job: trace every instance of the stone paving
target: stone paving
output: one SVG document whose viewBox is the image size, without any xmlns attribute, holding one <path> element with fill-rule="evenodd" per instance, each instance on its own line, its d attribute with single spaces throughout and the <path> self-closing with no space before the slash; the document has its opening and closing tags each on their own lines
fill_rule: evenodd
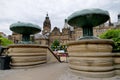
<svg viewBox="0 0 120 80">
<path fill-rule="evenodd" d="M 42 64 L 36 67 L 25 69 L 16 69 L 4 70 L 0 70 L 0 80 L 120 80 L 120 76 L 116 76 L 112 78 L 89 78 L 81 76 L 73 75 L 75 74 L 71 73 L 68 67 L 68 64 L 66 63 L 54 63 L 50 64 Z"/>
<path fill-rule="evenodd" d="M 59 77 L 59 80 L 120 80 L 120 76 L 116 76 L 111 78 L 90 78 L 76 75 L 70 72 L 69 69 L 64 73 L 64 74 Z"/>
</svg>

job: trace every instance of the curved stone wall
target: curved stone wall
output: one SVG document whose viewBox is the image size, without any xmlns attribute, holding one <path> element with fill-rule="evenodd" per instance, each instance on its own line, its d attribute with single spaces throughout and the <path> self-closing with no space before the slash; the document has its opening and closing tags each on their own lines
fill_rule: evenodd
<svg viewBox="0 0 120 80">
<path fill-rule="evenodd" d="M 13 56 L 11 57 L 12 59 L 11 66 L 14 68 L 28 67 L 39 64 L 44 63 L 48 62 L 47 61 L 47 49 L 48 47 L 47 46 L 43 46 L 32 44 L 14 44 L 16 45 L 12 45 L 8 46 L 9 50 L 8 48 L 8 55 Z"/>
<path fill-rule="evenodd" d="M 68 47 L 69 59 L 69 66 L 71 70 L 71 71 L 84 76 L 91 77 L 111 77 L 115 75 L 114 67 L 113 64 L 114 64 L 113 61 L 113 57 L 112 59 L 113 54 L 111 53 L 112 51 L 112 47 L 113 41 L 109 40 L 95 39 L 97 40 L 83 40 L 71 42 L 68 43 Z"/>
<path fill-rule="evenodd" d="M 114 63 L 115 70 L 117 75 L 120 75 L 120 52 L 116 52 L 118 53 L 114 53 L 114 62 L 115 64 Z"/>
</svg>

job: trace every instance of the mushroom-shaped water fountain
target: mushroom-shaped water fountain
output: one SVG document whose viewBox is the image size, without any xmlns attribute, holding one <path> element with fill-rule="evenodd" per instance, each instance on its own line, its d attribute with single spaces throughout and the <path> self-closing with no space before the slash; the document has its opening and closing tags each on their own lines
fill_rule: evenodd
<svg viewBox="0 0 120 80">
<path fill-rule="evenodd" d="M 18 23 L 15 23 L 11 25 L 10 26 L 10 30 L 12 30 L 12 31 L 17 33 L 22 34 L 22 43 L 28 44 L 31 43 L 30 40 L 30 35 L 33 34 L 37 33 L 41 31 L 41 28 L 37 25 L 29 23 L 20 22 L 16 22 Z"/>
<path fill-rule="evenodd" d="M 79 38 L 82 39 L 98 39 L 95 37 L 93 37 L 93 27 L 95 27 L 105 22 L 109 19 L 109 13 L 106 11 L 100 10 L 102 9 L 84 9 L 86 10 L 78 11 L 74 13 L 68 17 L 68 24 L 72 26 L 74 26 L 81 27 L 83 30 L 83 38 Z"/>
<path fill-rule="evenodd" d="M 91 77 L 111 77 L 115 75 L 113 63 L 112 52 L 112 46 L 113 42 L 112 40 L 104 39 L 98 39 L 98 38 L 93 36 L 93 27 L 97 26 L 105 22 L 109 19 L 109 15 L 108 11 L 106 11 L 99 9 L 84 9 L 86 10 L 78 11 L 69 16 L 67 20 L 69 25 L 74 26 L 81 27 L 83 30 L 83 37 L 76 41 L 69 42 L 68 44 L 69 62 L 70 65 L 69 66 L 72 72 L 74 72 L 84 76 Z"/>
<path fill-rule="evenodd" d="M 8 55 L 10 55 L 12 59 L 12 60 L 11 64 L 12 68 L 22 68 L 29 67 L 43 63 L 46 63 L 47 61 L 47 54 L 48 46 L 42 46 L 38 44 L 31 44 L 30 39 L 30 34 L 34 34 L 40 32 L 41 30 L 41 28 L 37 25 L 29 23 L 17 22 L 19 23 L 15 23 L 11 25 L 10 26 L 10 30 L 12 30 L 12 31 L 17 33 L 22 34 L 22 42 L 20 44 L 16 44 L 10 45 L 7 47 L 9 48 L 8 51 Z"/>
</svg>

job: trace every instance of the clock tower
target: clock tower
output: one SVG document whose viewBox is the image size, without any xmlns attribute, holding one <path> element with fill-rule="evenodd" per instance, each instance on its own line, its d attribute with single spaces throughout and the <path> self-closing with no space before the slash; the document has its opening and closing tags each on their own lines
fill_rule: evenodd
<svg viewBox="0 0 120 80">
<path fill-rule="evenodd" d="M 51 29 L 51 23 L 49 19 L 48 15 L 47 13 L 44 21 L 43 24 L 43 29 L 42 34 L 44 35 L 48 33 L 50 33 Z"/>
</svg>

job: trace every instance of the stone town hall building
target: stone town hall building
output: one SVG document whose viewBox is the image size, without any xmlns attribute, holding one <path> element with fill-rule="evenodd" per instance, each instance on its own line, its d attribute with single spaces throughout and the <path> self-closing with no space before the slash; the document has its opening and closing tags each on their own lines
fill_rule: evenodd
<svg viewBox="0 0 120 80">
<path fill-rule="evenodd" d="M 74 28 L 70 26 L 67 24 L 67 20 L 65 18 L 65 22 L 63 27 L 62 29 L 62 33 L 58 27 L 54 27 L 52 31 L 51 28 L 51 22 L 49 18 L 48 14 L 47 14 L 43 23 L 43 27 L 42 34 L 38 33 L 40 34 L 36 34 L 30 38 L 36 43 L 42 45 L 46 45 L 50 46 L 53 42 L 55 39 L 59 40 L 61 44 L 65 44 L 69 41 L 73 41 L 82 36 L 82 29 L 77 27 Z M 114 28 L 116 27 L 114 26 L 113 25 L 109 19 L 108 23 L 109 22 L 106 26 L 105 24 L 95 27 L 94 26 L 93 33 L 95 37 L 96 35 L 96 37 L 107 30 Z M 21 39 L 22 35 L 18 34 L 13 32 L 11 37 L 10 38 L 15 42 L 13 43 L 17 43 L 23 39 Z M 118 22 L 120 22 L 120 13 L 118 16 Z M 118 24 L 117 27 L 120 27 Z"/>
<path fill-rule="evenodd" d="M 66 19 L 64 25 L 64 26 L 61 33 L 60 30 L 58 27 L 54 27 L 53 31 L 52 29 L 51 31 L 51 24 L 50 20 L 48 16 L 48 14 L 47 14 L 45 19 L 43 23 L 43 27 L 42 34 L 36 34 L 35 37 L 35 42 L 42 45 L 51 45 L 55 39 L 59 40 L 61 44 L 67 43 L 67 41 L 75 40 L 74 32 L 69 26 L 67 23 Z"/>
</svg>

